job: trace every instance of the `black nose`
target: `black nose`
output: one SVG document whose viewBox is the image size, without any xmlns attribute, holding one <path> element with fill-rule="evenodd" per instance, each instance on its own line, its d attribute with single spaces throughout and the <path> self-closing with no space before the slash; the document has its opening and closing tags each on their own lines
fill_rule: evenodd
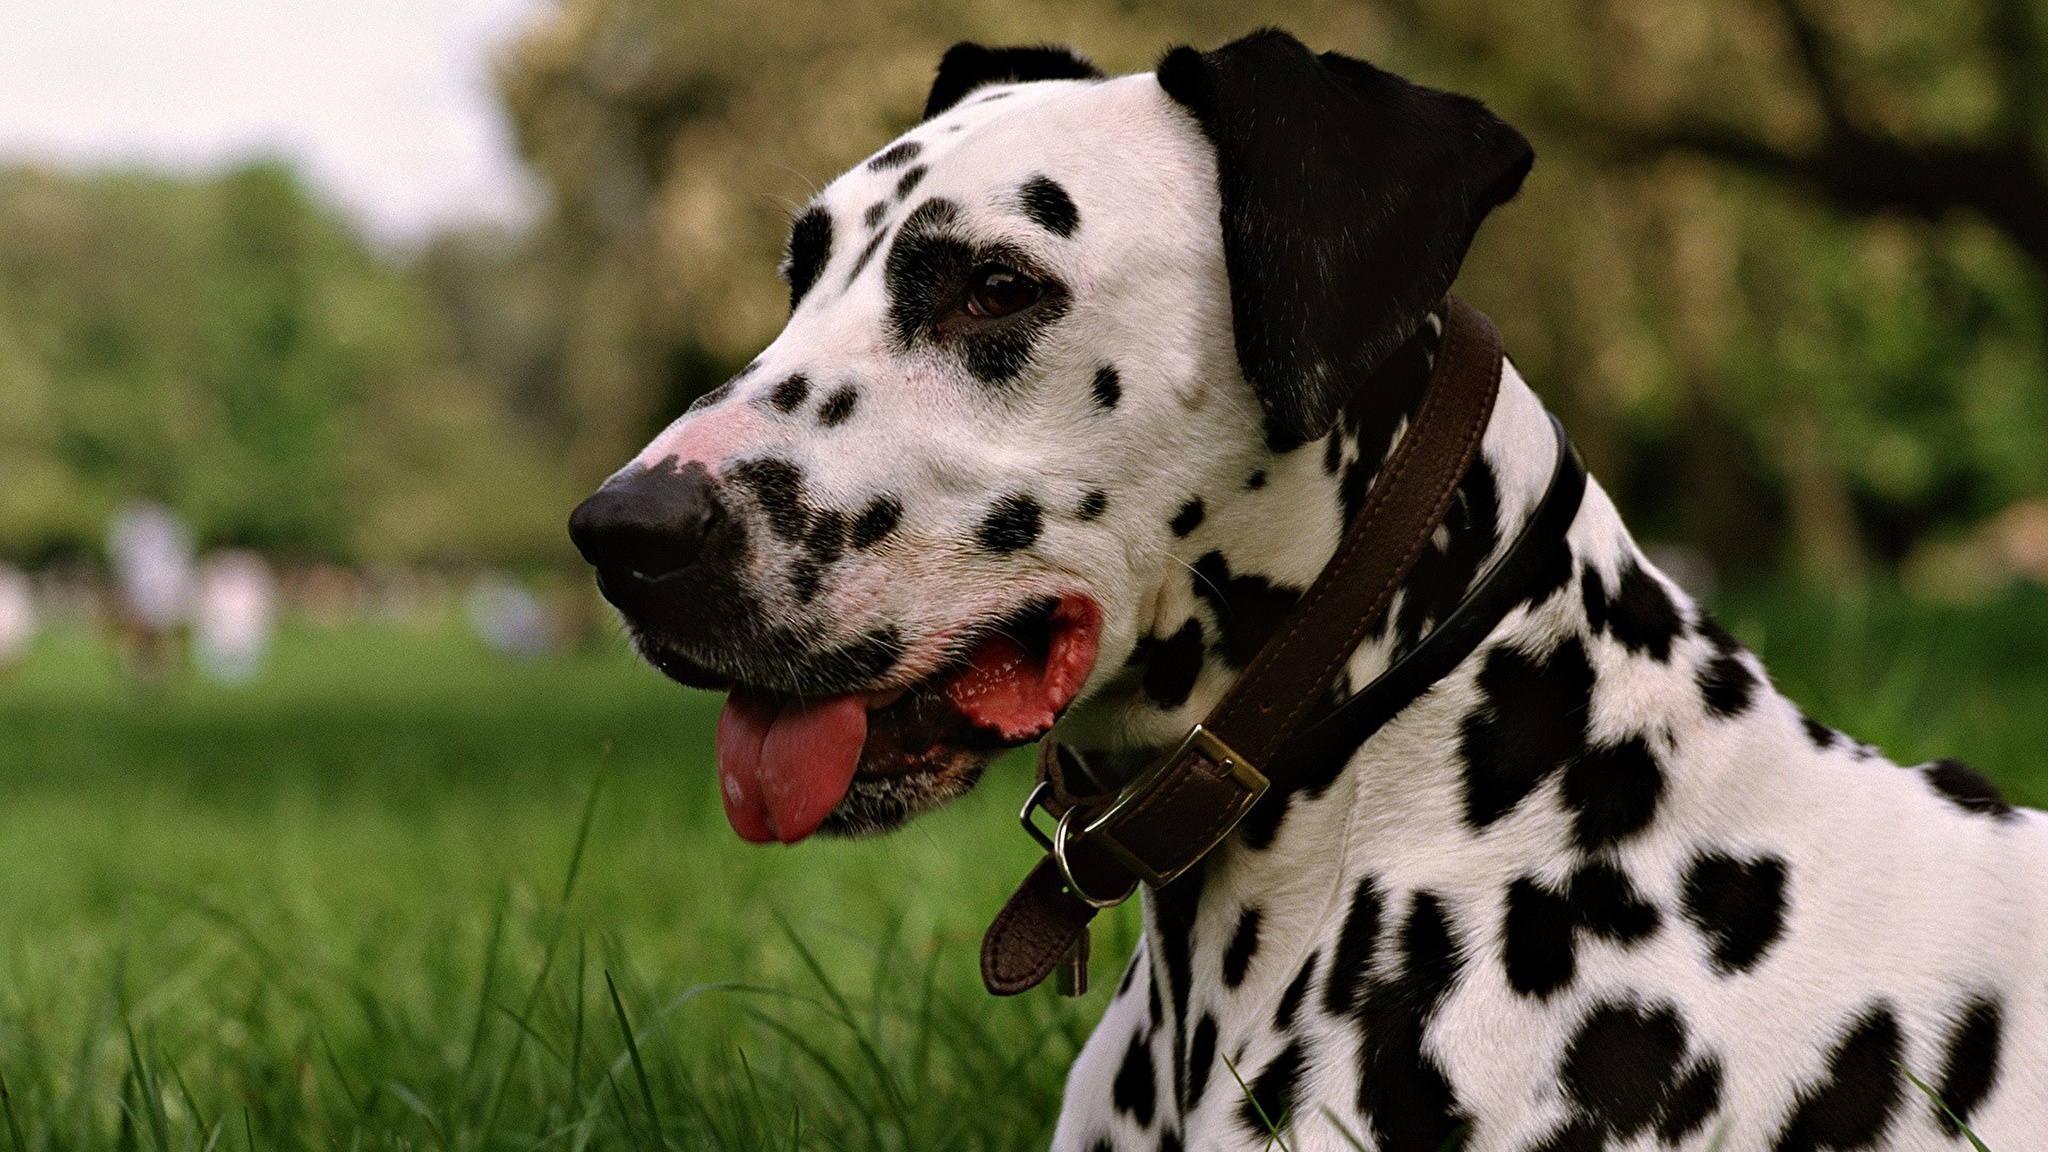
<svg viewBox="0 0 2048 1152">
<path fill-rule="evenodd" d="M 639 469 L 608 482 L 573 511 L 569 521 L 569 535 L 586 560 L 598 569 L 607 586 L 630 580 L 649 584 L 690 568 L 706 558 L 707 547 L 725 517 L 714 483 L 702 462 L 692 462 L 678 469 L 669 464 Z"/>
</svg>

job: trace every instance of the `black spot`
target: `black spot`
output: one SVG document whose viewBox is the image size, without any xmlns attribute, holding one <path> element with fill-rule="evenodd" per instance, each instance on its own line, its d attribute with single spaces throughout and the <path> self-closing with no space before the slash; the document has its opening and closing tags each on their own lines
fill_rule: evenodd
<svg viewBox="0 0 2048 1152">
<path fill-rule="evenodd" d="M 1574 554 L 1568 542 L 1560 536 L 1546 545 L 1540 564 L 1525 590 L 1522 602 L 1532 611 L 1548 602 L 1551 598 L 1568 587 L 1576 563 Z"/>
<path fill-rule="evenodd" d="M 805 547 L 813 559 L 821 565 L 827 565 L 837 560 L 843 553 L 846 536 L 846 522 L 843 513 L 831 510 L 821 510 L 814 514 L 811 528 L 805 539 Z"/>
<path fill-rule="evenodd" d="M 1697 673 L 1697 683 L 1709 713 L 1725 718 L 1736 716 L 1749 708 L 1757 678 L 1740 657 L 1741 645 L 1709 615 L 1703 612 L 1698 630 L 1713 643 L 1716 653 Z"/>
<path fill-rule="evenodd" d="M 774 458 L 759 458 L 740 462 L 728 472 L 729 479 L 752 492 L 768 519 L 771 530 L 780 538 L 793 542 L 799 540 L 809 528 L 810 518 L 802 470 L 790 462 Z"/>
<path fill-rule="evenodd" d="M 1299 1007 L 1313 978 L 1320 956 L 1320 952 L 1311 952 L 1296 975 L 1283 992 L 1275 1011 L 1274 1020 L 1274 1030 L 1283 1034 L 1291 1030 Z"/>
<path fill-rule="evenodd" d="M 1170 997 L 1171 1014 L 1169 1018 L 1175 1099 L 1185 1104 L 1185 1054 L 1181 1040 L 1191 987 L 1191 951 L 1193 927 L 1206 879 L 1206 869 L 1199 864 L 1173 882 L 1152 891 L 1147 910 L 1152 918 Z"/>
<path fill-rule="evenodd" d="M 1246 490 L 1255 490 L 1263 488 L 1267 482 L 1267 475 L 1264 469 L 1259 469 L 1253 471 L 1248 477 L 1245 483 Z"/>
<path fill-rule="evenodd" d="M 871 237 L 857 257 L 846 278 L 846 282 L 849 286 L 858 279 L 887 238 L 888 232 L 884 230 Z"/>
<path fill-rule="evenodd" d="M 1544 997 L 1569 983 L 1575 971 L 1574 940 L 1575 918 L 1569 900 L 1526 877 L 1515 880 L 1508 890 L 1503 935 L 1505 968 L 1511 987 L 1523 995 Z"/>
<path fill-rule="evenodd" d="M 977 262 L 973 250 L 961 241 L 938 234 L 960 217 L 959 205 L 943 198 L 932 198 L 916 206 L 897 231 L 885 263 L 885 281 L 889 297 L 889 321 L 897 343 L 904 348 L 935 319 L 941 307 L 951 305 L 953 291 Z M 878 245 L 889 233 L 877 235 L 873 243 Z"/>
<path fill-rule="evenodd" d="M 1070 237 L 1079 225 L 1078 212 L 1071 198 L 1059 184 L 1044 175 L 1036 175 L 1026 182 L 1020 190 L 1020 198 L 1024 212 L 1036 223 L 1062 237 Z"/>
<path fill-rule="evenodd" d="M 1421 324 L 1413 336 L 1386 358 L 1363 383 L 1353 389 L 1343 408 L 1341 428 L 1357 441 L 1358 451 L 1352 463 L 1345 468 L 1339 493 L 1345 521 L 1351 522 L 1390 450 L 1397 430 L 1418 408 L 1429 381 L 1439 334 L 1432 324 Z M 1275 428 L 1269 418 L 1266 435 L 1270 446 L 1275 442 Z M 1326 468 L 1333 473 L 1338 469 L 1334 457 L 1325 457 Z"/>
<path fill-rule="evenodd" d="M 1726 976 L 1745 971 L 1757 963 L 1782 932 L 1786 900 L 1784 891 L 1787 872 L 1783 861 L 1772 856 L 1742 861 L 1716 852 L 1697 856 L 1688 869 L 1682 895 L 1686 916 L 1708 940 L 1714 966 Z"/>
<path fill-rule="evenodd" d="M 1256 575 L 1233 576 L 1222 552 L 1212 551 L 1195 561 L 1193 587 L 1197 594 L 1209 603 L 1221 633 L 1216 649 L 1233 668 L 1243 669 L 1284 622 L 1302 596 L 1301 590 L 1275 583 Z"/>
<path fill-rule="evenodd" d="M 1396 978 L 1368 982 L 1354 1012 L 1362 1034 L 1358 1109 L 1368 1117 L 1382 1152 L 1435 1152 L 1462 1147 L 1469 1120 L 1460 1107 L 1443 1072 L 1423 1049 L 1423 1038 L 1429 1022 L 1459 974 L 1459 950 L 1440 900 L 1431 893 L 1417 892 L 1401 935 L 1403 970 Z"/>
<path fill-rule="evenodd" d="M 1423 549 L 1404 584 L 1398 611 L 1390 617 L 1398 639 L 1397 652 L 1411 649 L 1429 626 L 1444 619 L 1459 603 L 1498 543 L 1498 487 L 1491 468 L 1483 457 L 1476 457 L 1458 487 L 1441 523 L 1444 545 L 1440 548 L 1433 541 Z"/>
<path fill-rule="evenodd" d="M 1646 828 L 1652 819 L 1663 788 L 1663 775 L 1655 756 L 1641 737 L 1632 737 L 1614 746 L 1593 746 L 1574 758 L 1563 774 L 1562 791 L 1563 802 L 1575 812 L 1574 832 L 1580 848 L 1590 851 L 1613 844 Z"/>
<path fill-rule="evenodd" d="M 1833 747 L 1839 735 L 1835 730 L 1802 713 L 1801 723 L 1808 738 L 1817 750 L 1827 751 Z"/>
<path fill-rule="evenodd" d="M 883 222 L 886 217 L 889 207 L 889 202 L 885 200 L 876 202 L 865 210 L 862 218 L 864 226 L 870 230 L 878 228 Z"/>
<path fill-rule="evenodd" d="M 1596 633 L 1608 631 L 1632 653 L 1646 653 L 1658 662 L 1668 662 L 1674 640 L 1683 632 L 1684 623 L 1675 604 L 1658 580 L 1631 559 L 1624 557 L 1619 569 L 1618 589 L 1610 601 L 1606 594 L 1604 582 L 1589 564 L 1582 574 L 1582 593 L 1589 622 Z"/>
<path fill-rule="evenodd" d="M 731 395 L 735 386 L 735 381 L 728 380 L 700 396 L 688 406 L 687 411 L 693 413 L 713 407 L 721 403 Z"/>
<path fill-rule="evenodd" d="M 1064 316 L 1069 306 L 1064 291 L 1053 285 L 1030 307 L 1010 316 L 963 325 L 955 322 L 968 277 L 985 259 L 979 250 L 944 230 L 959 217 L 959 206 L 942 199 L 930 199 L 911 212 L 898 232 L 884 263 L 890 328 L 899 346 L 906 349 L 922 338 L 958 355 L 973 376 L 992 385 L 1012 380 L 1025 370 L 1042 335 Z"/>
<path fill-rule="evenodd" d="M 1877 1005 L 1855 1022 L 1831 1056 L 1826 1079 L 1801 1093 L 1798 1104 L 1774 1146 L 1775 1152 L 1814 1152 L 1872 1147 L 1882 1138 L 1903 1093 L 1897 1069 L 1901 1051 L 1901 1033 L 1891 1010 Z"/>
<path fill-rule="evenodd" d="M 1369 876 L 1360 880 L 1354 892 L 1349 911 L 1335 949 L 1324 987 L 1324 1007 L 1330 1015 L 1340 1015 L 1349 1012 L 1369 976 L 1376 950 L 1382 915 L 1383 902 L 1374 879 Z"/>
<path fill-rule="evenodd" d="M 1511 987 L 1525 995 L 1544 997 L 1570 983 L 1576 971 L 1576 932 L 1582 928 L 1615 943 L 1634 944 L 1654 932 L 1660 920 L 1655 908 L 1642 901 L 1625 876 L 1610 864 L 1592 862 L 1575 873 L 1563 895 L 1548 889 L 1532 878 L 1519 878 L 1509 886 L 1503 934 L 1504 960 Z"/>
<path fill-rule="evenodd" d="M 1754 674 L 1736 655 L 1718 656 L 1702 667 L 1698 675 L 1699 688 L 1709 712 L 1725 718 L 1736 716 L 1748 708 L 1755 683 Z"/>
<path fill-rule="evenodd" d="M 792 412 L 809 397 L 809 382 L 806 376 L 799 373 L 791 376 L 777 384 L 771 391 L 768 398 L 773 407 L 785 414 Z"/>
<path fill-rule="evenodd" d="M 1172 637 L 1162 640 L 1148 638 L 1141 642 L 1142 656 L 1146 663 L 1142 688 L 1150 700 L 1161 709 L 1175 709 L 1186 703 L 1203 667 L 1204 649 L 1203 628 L 1198 620 L 1191 618 Z"/>
<path fill-rule="evenodd" d="M 1100 517 L 1106 509 L 1108 497 L 1106 491 L 1099 489 L 1090 489 L 1083 497 L 1076 511 L 1077 518 L 1086 521 L 1091 521 Z"/>
<path fill-rule="evenodd" d="M 1622 1141 L 1646 1130 L 1654 1122 L 1685 1055 L 1685 1029 L 1673 1011 L 1662 1007 L 1647 1011 L 1632 1005 L 1602 1004 L 1588 1013 L 1567 1049 L 1561 1073 L 1565 1091 L 1577 1111 Z"/>
<path fill-rule="evenodd" d="M 1325 438 L 1323 468 L 1327 474 L 1336 475 L 1342 466 L 1344 439 L 1340 432 L 1334 431 Z M 1346 523 L 1351 518 L 1347 514 Z"/>
<path fill-rule="evenodd" d="M 991 48 L 963 41 L 948 49 L 942 58 L 921 118 L 929 120 L 954 106 L 976 90 L 989 84 L 1057 79 L 1099 79 L 1103 74 L 1084 58 L 1063 47 L 1045 46 Z"/>
<path fill-rule="evenodd" d="M 1175 536 L 1184 538 L 1200 526 L 1205 517 L 1205 507 L 1203 501 L 1198 497 L 1190 500 L 1183 504 L 1170 523 L 1170 528 Z"/>
<path fill-rule="evenodd" d="M 1242 912 L 1238 925 L 1222 958 L 1222 974 L 1226 987 L 1235 988 L 1242 984 L 1259 943 L 1259 930 L 1262 914 L 1258 908 L 1247 908 Z"/>
<path fill-rule="evenodd" d="M 1166 1129 L 1162 1131 L 1158 1148 L 1158 1152 L 1183 1152 L 1183 1146 L 1178 1134 L 1173 1129 Z"/>
<path fill-rule="evenodd" d="M 875 497 L 867 504 L 854 523 L 851 534 L 852 544 L 859 549 L 868 549 L 877 544 L 894 532 L 900 522 L 902 510 L 900 502 L 891 497 Z"/>
<path fill-rule="evenodd" d="M 1112 997 L 1112 1001 L 1120 999 L 1128 993 L 1140 968 L 1144 953 L 1140 950 L 1134 953 Z"/>
<path fill-rule="evenodd" d="M 1261 1135 L 1276 1134 L 1290 1125 L 1293 1099 L 1305 1061 L 1305 1054 L 1300 1041 L 1288 1045 L 1251 1083 L 1249 1094 L 1240 1109 L 1240 1119 L 1252 1131 Z"/>
<path fill-rule="evenodd" d="M 1597 861 L 1582 866 L 1570 881 L 1570 899 L 1577 924 L 1608 940 L 1625 944 L 1635 943 L 1653 934 L 1661 921 L 1656 908 L 1642 900 L 1626 876 L 1611 863 Z"/>
<path fill-rule="evenodd" d="M 1997 1079 L 2002 1035 L 2001 1012 L 1996 1000 L 1975 999 L 1967 1005 L 1948 1041 L 1943 1066 L 1936 1087 L 1937 1093 L 1949 1112 L 1968 1125 L 1973 1111 L 1989 1094 Z M 1948 1114 L 1936 1108 L 1936 1121 L 1952 1136 L 1959 1134 L 1959 1127 Z"/>
<path fill-rule="evenodd" d="M 1952 759 L 1941 759 L 1922 766 L 1919 770 L 1930 787 L 1950 803 L 1967 812 L 2001 818 L 2012 818 L 2016 812 L 1990 780 L 1966 764 Z"/>
<path fill-rule="evenodd" d="M 790 289 L 790 306 L 793 311 L 808 292 L 829 260 L 832 243 L 832 223 L 830 215 L 820 207 L 813 207 L 800 216 L 793 226 L 787 244 L 784 265 L 784 274 Z"/>
<path fill-rule="evenodd" d="M 1568 638 L 1540 662 L 1510 646 L 1490 650 L 1477 680 L 1485 700 L 1462 724 L 1461 747 L 1466 764 L 1466 818 L 1473 827 L 1483 828 L 1511 812 L 1543 780 L 1583 751 L 1594 674 L 1580 641 Z"/>
<path fill-rule="evenodd" d="M 1592 635 L 1603 634 L 1607 626 L 1607 599 L 1604 582 L 1595 567 L 1589 561 L 1580 572 L 1580 580 L 1582 608 Z"/>
<path fill-rule="evenodd" d="M 858 397 L 858 389 L 847 384 L 832 392 L 821 405 L 818 414 L 818 421 L 822 427 L 834 427 L 846 421 L 854 411 Z"/>
<path fill-rule="evenodd" d="M 1188 1060 L 1188 1082 L 1186 1111 L 1191 1112 L 1199 1106 L 1214 1061 L 1217 1032 L 1217 1022 L 1207 1013 L 1203 1013 L 1193 1029 Z"/>
<path fill-rule="evenodd" d="M 1153 1119 L 1157 1096 L 1156 1078 L 1149 1041 L 1142 1033 L 1133 1036 L 1113 1083 L 1113 1102 L 1117 1109 L 1132 1116 L 1140 1126 L 1149 1126 Z"/>
<path fill-rule="evenodd" d="M 790 580 L 792 589 L 799 602 L 808 603 L 814 599 L 822 586 L 822 573 L 820 565 L 816 561 L 807 559 L 799 561 L 792 567 Z"/>
<path fill-rule="evenodd" d="M 1116 369 L 1112 366 L 1105 365 L 1097 370 L 1094 376 L 1092 387 L 1095 400 L 1103 409 L 1114 409 L 1120 401 L 1121 395 L 1120 377 Z"/>
<path fill-rule="evenodd" d="M 866 164 L 870 171 L 879 172 L 902 166 L 919 156 L 923 146 L 917 141 L 907 140 L 898 143 L 874 157 Z"/>
<path fill-rule="evenodd" d="M 922 164 L 907 170 L 898 181 L 895 187 L 895 196 L 898 201 L 906 199 L 928 172 L 928 168 Z"/>
<path fill-rule="evenodd" d="M 1158 979 L 1148 979 L 1146 1028 L 1148 1033 L 1155 1031 L 1165 1022 L 1160 993 L 1160 985 Z"/>
<path fill-rule="evenodd" d="M 1546 1150 L 1583 1150 L 1595 1152 L 1630 1141 L 1654 1125 L 1661 1141 L 1674 1146 L 1698 1128 L 1719 1106 L 1721 1071 L 1717 1060 L 1707 1056 L 1686 1067 L 1687 1042 L 1683 1023 L 1670 1007 L 1603 1003 L 1587 1012 L 1568 1045 L 1559 1076 L 1572 1110 L 1571 1118 L 1539 1147 Z"/>
<path fill-rule="evenodd" d="M 1674 1087 L 1666 1098 L 1657 1126 L 1658 1137 L 1668 1145 L 1677 1146 L 1703 1126 L 1720 1105 L 1722 1073 L 1718 1060 L 1708 1059 L 1702 1061 Z"/>
<path fill-rule="evenodd" d="M 1039 537 L 1042 526 L 1042 512 L 1037 502 L 1028 495 L 1014 494 L 1001 498 L 976 529 L 977 540 L 984 549 L 998 553 L 1009 553 L 1030 547 Z"/>
</svg>

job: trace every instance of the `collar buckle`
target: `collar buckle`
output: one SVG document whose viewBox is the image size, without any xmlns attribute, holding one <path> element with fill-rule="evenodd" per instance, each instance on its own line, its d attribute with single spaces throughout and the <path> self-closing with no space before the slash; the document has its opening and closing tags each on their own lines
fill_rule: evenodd
<svg viewBox="0 0 2048 1152">
<path fill-rule="evenodd" d="M 1111 898 L 1094 895 L 1077 881 L 1068 849 L 1081 843 L 1104 852 L 1139 880 L 1156 888 L 1172 882 L 1217 848 L 1270 786 L 1270 781 L 1243 755 L 1199 723 L 1171 751 L 1156 760 L 1115 795 L 1106 808 L 1091 816 L 1078 807 L 1062 812 L 1049 837 L 1032 820 L 1052 790 L 1049 781 L 1040 781 L 1020 812 L 1020 823 L 1051 852 L 1069 892 L 1097 909 L 1119 905 L 1137 889 L 1135 884 Z"/>
</svg>

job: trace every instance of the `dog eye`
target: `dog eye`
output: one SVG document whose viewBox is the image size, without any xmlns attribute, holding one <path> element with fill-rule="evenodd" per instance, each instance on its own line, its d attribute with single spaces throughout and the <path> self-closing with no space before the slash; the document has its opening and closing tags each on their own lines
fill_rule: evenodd
<svg viewBox="0 0 2048 1152">
<path fill-rule="evenodd" d="M 1036 281 L 1013 268 L 998 264 L 987 264 L 976 269 L 970 274 L 966 299 L 966 311 L 971 315 L 984 318 L 997 318 L 1018 312 L 1039 301 L 1045 289 Z"/>
</svg>

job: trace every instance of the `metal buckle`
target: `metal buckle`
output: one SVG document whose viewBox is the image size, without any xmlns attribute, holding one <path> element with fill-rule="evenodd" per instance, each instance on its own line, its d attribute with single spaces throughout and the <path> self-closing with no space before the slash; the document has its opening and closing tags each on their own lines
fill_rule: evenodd
<svg viewBox="0 0 2048 1152">
<path fill-rule="evenodd" d="M 1052 853 L 1068 891 L 1097 909 L 1112 908 L 1128 899 L 1136 887 L 1110 899 L 1089 894 L 1076 880 L 1067 858 L 1067 846 L 1072 840 L 1092 838 L 1142 881 L 1157 888 L 1171 882 L 1212 851 L 1265 792 L 1271 783 L 1244 757 L 1198 723 L 1171 752 L 1159 758 L 1120 791 L 1113 802 L 1077 832 L 1072 828 L 1077 809 L 1062 814 L 1049 838 L 1031 820 L 1049 786 L 1049 781 L 1039 781 L 1019 814 L 1021 824 Z M 1111 828 L 1127 811 L 1156 787 L 1167 771 L 1186 756 L 1198 753 L 1218 766 L 1245 791 L 1236 818 L 1224 822 L 1213 837 L 1190 857 L 1161 871 L 1119 842 Z"/>
<path fill-rule="evenodd" d="M 1077 810 L 1071 809 L 1062 815 L 1057 824 L 1052 839 L 1052 853 L 1067 889 L 1078 899 L 1100 911 L 1119 906 L 1135 893 L 1138 885 L 1134 882 L 1122 893 L 1110 898 L 1100 898 L 1089 893 L 1076 881 L 1067 857 L 1067 847 L 1071 835 L 1070 826 Z"/>
<path fill-rule="evenodd" d="M 1018 819 L 1024 830 L 1040 843 L 1049 852 L 1054 851 L 1054 840 L 1038 828 L 1033 819 L 1033 813 L 1043 807 L 1042 801 L 1052 786 L 1050 780 L 1039 780 L 1020 809 Z"/>
</svg>

